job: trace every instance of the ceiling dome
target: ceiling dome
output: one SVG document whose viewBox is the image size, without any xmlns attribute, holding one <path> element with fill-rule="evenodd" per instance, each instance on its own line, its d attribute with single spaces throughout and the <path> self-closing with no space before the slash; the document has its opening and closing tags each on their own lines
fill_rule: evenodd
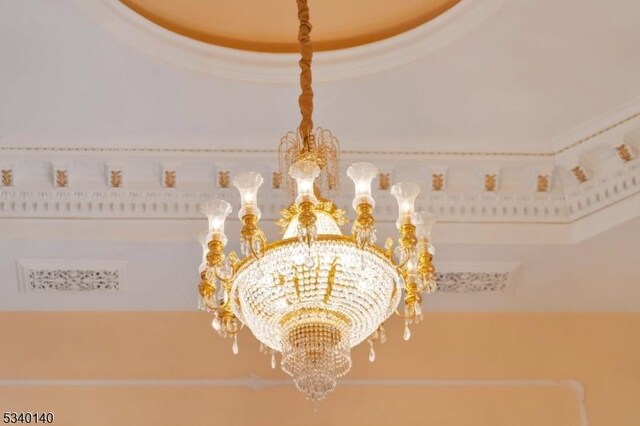
<svg viewBox="0 0 640 426">
<path fill-rule="evenodd" d="M 191 38 L 215 45 L 244 50 L 267 52 L 298 52 L 296 7 L 295 0 L 247 0 L 240 2 L 233 0 L 120 0 L 127 6 L 151 21 L 169 30 Z M 457 4 L 461 0 L 408 0 L 401 2 L 390 2 L 375 0 L 322 0 L 312 4 L 312 17 L 315 24 L 313 31 L 314 50 L 318 51 L 348 48 L 388 38 L 412 29 L 440 15 Z"/>
</svg>

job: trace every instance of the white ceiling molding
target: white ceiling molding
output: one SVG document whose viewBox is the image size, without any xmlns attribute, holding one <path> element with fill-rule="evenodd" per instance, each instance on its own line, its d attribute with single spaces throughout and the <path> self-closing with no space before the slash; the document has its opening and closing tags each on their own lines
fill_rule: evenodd
<svg viewBox="0 0 640 426">
<path fill-rule="evenodd" d="M 557 166 L 567 167 L 572 164 L 579 162 L 581 157 L 598 147 L 603 146 L 614 148 L 624 144 L 630 148 L 633 157 L 640 149 L 640 97 L 622 110 L 618 110 L 600 117 L 595 122 L 601 126 L 596 128 L 589 124 L 576 128 L 551 139 L 555 150 L 530 152 L 522 151 L 488 151 L 424 150 L 379 150 L 345 149 L 341 150 L 343 157 L 378 159 L 417 157 L 423 158 L 460 158 L 475 157 L 489 159 L 519 158 L 526 159 L 553 159 Z M 197 155 L 225 156 L 227 160 L 241 160 L 267 154 L 277 154 L 277 149 L 271 148 L 249 149 L 227 148 L 155 148 L 152 140 L 144 147 L 127 147 L 127 141 L 119 141 L 124 145 L 119 147 L 105 146 L 85 146 L 85 139 L 52 139 L 49 145 L 42 143 L 42 138 L 38 138 L 34 145 L 34 138 L 21 136 L 5 139 L 5 144 L 0 147 L 0 152 L 30 154 L 45 153 L 49 155 L 66 154 L 93 154 L 98 153 L 120 157 L 143 156 L 151 154 L 171 154 L 172 159 Z M 3 158 L 0 162 L 2 168 L 8 167 L 10 160 Z M 429 145 L 430 141 L 422 141 L 420 145 Z M 436 171 L 441 169 L 442 165 L 434 165 Z M 619 111 L 625 112 L 625 116 L 620 116 Z M 204 141 L 195 141 L 196 145 Z"/>
<path fill-rule="evenodd" d="M 588 121 L 561 133 L 551 138 L 551 146 L 556 156 L 570 150 L 576 153 L 581 154 L 580 150 L 590 150 L 594 144 L 602 143 L 606 143 L 610 140 L 620 140 L 622 134 L 628 133 L 640 116 L 640 98 L 634 98 L 620 106 L 608 111 Z"/>
<path fill-rule="evenodd" d="M 299 55 L 254 52 L 237 50 L 213 45 L 188 38 L 165 29 L 149 21 L 117 0 L 76 0 L 76 4 L 120 39 L 150 55 L 182 68 L 235 80 L 276 83 L 296 83 L 299 77 L 296 65 Z M 462 0 L 458 5 L 436 18 L 416 28 L 388 39 L 352 48 L 325 52 L 314 53 L 314 81 L 326 81 L 355 78 L 376 73 L 410 63 L 462 37 L 500 8 L 504 0 Z"/>
<path fill-rule="evenodd" d="M 69 260 L 18 260 L 16 264 L 18 276 L 19 290 L 23 292 L 81 292 L 104 291 L 117 291 L 121 290 L 125 272 L 126 263 L 115 261 Z"/>
<path fill-rule="evenodd" d="M 624 126 L 625 132 L 600 132 L 588 142 L 589 151 L 581 146 L 575 153 L 570 149 L 554 157 L 525 156 L 490 156 L 472 153 L 465 155 L 409 155 L 383 156 L 378 152 L 358 154 L 358 160 L 381 163 L 390 183 L 405 179 L 418 182 L 424 191 L 416 207 L 434 212 L 441 223 L 474 224 L 566 225 L 571 229 L 557 235 L 568 235 L 566 243 L 574 243 L 594 234 L 584 227 L 574 229 L 570 225 L 592 215 L 598 218 L 593 229 L 605 230 L 631 218 L 627 216 L 601 214 L 605 209 L 640 198 L 640 163 L 635 155 L 623 162 L 612 145 L 627 143 L 635 154 L 635 134 L 640 117 L 613 128 Z M 139 150 L 133 153 L 126 149 L 45 148 L 41 149 L 3 147 L 3 164 L 11 165 L 12 186 L 0 186 L 0 218 L 31 219 L 161 219 L 191 220 L 201 219 L 200 204 L 211 198 L 228 198 L 238 196 L 227 184 L 242 164 L 257 164 L 261 173 L 269 178 L 278 168 L 276 156 L 270 151 L 256 150 Z M 273 221 L 290 201 L 285 189 L 276 189 L 273 184 L 267 184 L 260 190 L 264 220 Z M 375 183 L 377 221 L 392 223 L 396 215 L 396 205 L 392 198 Z M 338 206 L 348 211 L 351 205 L 349 186 L 335 200 Z M 439 189 L 434 188 L 434 174 L 441 174 L 446 181 Z M 342 162 L 347 165 L 353 154 L 346 152 Z M 495 176 L 494 185 L 487 181 L 487 175 Z M 631 209 L 631 214 L 637 216 L 639 209 Z"/>
<path fill-rule="evenodd" d="M 122 173 L 127 176 L 127 188 L 109 188 L 104 178 L 104 167 L 92 167 L 91 163 L 101 161 L 84 156 L 87 166 L 76 160 L 77 170 L 83 172 L 67 187 L 51 188 L 50 174 L 35 165 L 34 159 L 29 160 L 32 167 L 22 167 L 21 171 L 34 170 L 33 174 L 17 175 L 17 186 L 0 189 L 0 219 L 132 219 L 201 220 L 200 205 L 206 200 L 220 197 L 228 199 L 237 195 L 233 189 L 218 187 L 215 164 L 192 160 L 190 168 L 179 168 L 174 178 L 182 183 L 176 187 L 163 187 L 161 162 L 145 164 L 133 163 L 123 164 Z M 476 223 L 495 224 L 569 225 L 587 216 L 598 215 L 608 219 L 603 231 L 619 223 L 613 216 L 599 215 L 604 210 L 624 200 L 640 199 L 640 163 L 636 160 L 619 164 L 615 170 L 597 174 L 586 183 L 578 184 L 566 176 L 548 192 L 535 192 L 532 181 L 538 163 L 527 166 L 519 162 L 514 164 L 507 162 L 502 166 L 504 177 L 501 187 L 493 192 L 482 191 L 478 181 L 479 166 L 472 160 L 449 164 L 449 183 L 444 191 L 432 191 L 430 178 L 420 178 L 420 166 L 407 162 L 395 163 L 397 168 L 405 169 L 405 178 L 415 173 L 423 191 L 416 208 L 430 210 L 444 223 L 472 224 Z M 291 201 L 285 191 L 266 185 L 261 190 L 261 206 L 264 220 L 275 221 L 281 209 Z M 375 188 L 377 221 L 393 223 L 397 214 L 395 202 L 386 192 Z M 351 192 L 346 190 L 334 200 L 342 209 L 351 210 Z M 571 242 L 583 239 L 579 234 L 574 233 Z M 636 216 L 640 211 L 631 209 Z"/>
</svg>

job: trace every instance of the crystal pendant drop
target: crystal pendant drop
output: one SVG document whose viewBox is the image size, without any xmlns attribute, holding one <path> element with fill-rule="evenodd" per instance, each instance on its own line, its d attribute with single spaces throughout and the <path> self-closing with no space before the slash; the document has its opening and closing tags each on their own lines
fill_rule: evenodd
<svg viewBox="0 0 640 426">
<path fill-rule="evenodd" d="M 232 346 L 232 352 L 235 356 L 236 355 L 239 353 L 239 350 L 237 336 L 236 334 L 234 337 L 234 340 Z"/>
<path fill-rule="evenodd" d="M 386 332 L 384 328 L 384 326 L 380 325 L 379 330 L 379 340 L 381 344 L 382 344 L 386 343 L 387 339 Z"/>
<path fill-rule="evenodd" d="M 411 332 L 408 323 L 408 321 L 405 321 L 405 325 L 403 337 L 405 341 L 406 341 L 410 340 L 411 336 Z"/>
<path fill-rule="evenodd" d="M 272 350 L 271 355 L 271 368 L 274 369 L 275 369 L 277 364 L 276 359 L 275 351 Z"/>
<path fill-rule="evenodd" d="M 256 256 L 261 257 L 263 253 L 263 249 L 264 247 L 262 241 L 258 238 L 257 238 L 252 241 L 253 254 L 254 252 Z"/>
<path fill-rule="evenodd" d="M 370 362 L 374 362 L 376 356 L 374 348 L 373 343 L 370 343 L 369 357 L 368 358 Z"/>
<path fill-rule="evenodd" d="M 232 267 L 228 259 L 225 259 L 221 264 L 216 267 L 216 271 L 218 275 L 222 279 L 228 280 L 232 277 L 233 271 Z"/>
<path fill-rule="evenodd" d="M 215 315 L 212 321 L 212 327 L 216 332 L 220 332 L 221 328 L 221 322 L 219 316 Z"/>
</svg>

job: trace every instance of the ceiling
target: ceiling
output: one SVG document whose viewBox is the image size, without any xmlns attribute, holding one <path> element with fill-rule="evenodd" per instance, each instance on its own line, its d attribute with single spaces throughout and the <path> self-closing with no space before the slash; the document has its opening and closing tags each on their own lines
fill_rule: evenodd
<svg viewBox="0 0 640 426">
<path fill-rule="evenodd" d="M 316 83 L 315 123 L 331 129 L 346 149 L 498 152 L 549 152 L 572 143 L 638 107 L 640 80 L 639 34 L 640 4 L 634 0 L 617 0 L 614 5 L 596 0 L 566 0 L 561 2 L 516 0 L 501 3 L 494 11 L 456 38 L 438 42 L 437 49 L 397 68 L 356 78 Z M 281 135 L 298 125 L 296 74 L 298 70 L 295 56 L 287 60 L 292 83 L 278 85 L 228 79 L 190 71 L 174 62 L 165 62 L 163 47 L 128 38 L 121 28 L 140 16 L 113 0 L 45 2 L 26 0 L 0 3 L 0 76 L 5 83 L 0 88 L 0 143 L 4 146 L 41 146 L 239 148 L 274 148 Z M 112 8 L 119 5 L 130 12 L 126 19 L 103 26 L 84 11 L 87 5 L 107 2 Z M 203 67 L 216 68 L 225 64 L 202 56 Z M 346 51 L 341 60 L 347 61 L 364 47 Z M 465 8 L 465 0 L 445 14 L 454 13 Z M 315 65 L 320 70 L 325 60 L 319 52 Z M 438 18 L 422 27 L 440 26 Z M 394 63 L 392 58 L 380 56 L 379 61 Z M 375 56 L 363 68 L 373 67 Z M 170 33 L 159 26 L 155 32 Z M 319 17 L 315 27 L 324 26 Z"/>
<path fill-rule="evenodd" d="M 322 76 L 323 62 L 358 59 L 358 68 L 377 70 L 380 64 L 394 64 L 380 72 L 325 78 L 316 83 L 315 123 L 330 128 L 354 160 L 366 155 L 398 179 L 411 175 L 419 180 L 443 221 L 435 232 L 440 264 L 520 265 L 511 292 L 498 294 L 435 294 L 428 307 L 434 310 L 636 310 L 640 308 L 639 272 L 633 265 L 640 210 L 638 159 L 623 164 L 613 148 L 623 142 L 640 149 L 640 26 L 640 2 L 620 0 L 613 5 L 594 0 L 492 2 L 496 8 L 478 18 L 469 0 L 464 0 L 440 16 L 399 36 L 337 52 L 319 52 L 316 63 Z M 199 248 L 193 240 L 204 221 L 195 219 L 196 208 L 175 216 L 125 216 L 113 221 L 74 206 L 123 199 L 131 206 L 205 195 L 219 169 L 235 171 L 256 165 L 270 175 L 277 159 L 272 151 L 282 135 L 299 123 L 296 56 L 230 50 L 179 36 L 141 17 L 117 0 L 43 2 L 38 0 L 0 3 L 0 166 L 15 169 L 16 187 L 0 189 L 1 310 L 81 309 L 192 310 Z M 28 260 L 59 262 L 75 258 L 98 262 L 129 261 L 124 291 L 112 293 L 32 293 L 19 290 L 16 262 Z M 272 75 L 271 61 L 286 65 L 288 75 L 278 84 L 235 77 L 221 51 L 248 66 Z M 105 164 L 123 164 L 129 186 L 117 194 L 106 185 Z M 413 53 L 409 62 L 371 54 L 375 46 L 395 47 L 397 42 Z M 160 170 L 179 166 L 180 188 L 168 195 L 161 185 Z M 448 170 L 446 190 L 441 194 L 428 191 L 428 176 L 438 167 Z M 51 183 L 52 166 L 71 169 L 71 187 L 60 191 Z M 485 194 L 481 178 L 487 171 L 501 169 L 499 194 Z M 535 191 L 535 177 L 554 172 L 550 193 L 542 195 Z M 391 204 L 381 200 L 382 232 L 391 233 Z M 582 163 L 592 177 L 584 186 L 575 181 L 570 169 Z M 327 24 L 319 5 L 314 24 L 319 35 Z M 58 204 L 64 207 L 48 215 L 31 207 Z M 457 16 L 474 15 L 474 24 L 460 29 Z M 191 65 L 190 48 L 200 52 L 198 73 Z M 120 18 L 105 22 L 95 11 L 105 16 L 115 9 Z M 542 217 L 540 212 L 558 207 L 559 215 Z M 457 31 L 455 37 L 442 37 L 442 27 Z M 229 150 L 262 154 L 225 156 Z M 206 71 L 228 67 L 225 77 Z M 151 35 L 161 35 L 168 44 L 157 44 Z M 142 24 L 147 36 L 129 30 Z M 171 7 L 171 2 L 153 2 L 156 8 Z M 408 9 L 434 3 L 404 3 Z M 413 43 L 430 42 L 430 49 L 417 48 Z M 277 214 L 275 203 L 264 216 Z M 170 266 L 157 260 L 172 257 Z M 144 297 L 154 288 L 154 298 Z"/>
<path fill-rule="evenodd" d="M 191 311 L 195 305 L 198 266 L 201 260 L 201 249 L 195 237 L 205 224 L 205 219 L 198 221 L 153 221 L 145 225 L 137 221 L 50 221 L 1 221 L 0 254 L 0 310 L 78 310 Z M 436 267 L 441 271 L 455 271 L 472 272 L 472 278 L 466 278 L 458 292 L 443 291 L 426 297 L 425 308 L 429 311 L 637 311 L 640 307 L 640 275 L 636 266 L 638 236 L 640 232 L 640 217 L 578 244 L 537 244 L 516 242 L 517 236 L 510 242 L 498 241 L 501 234 L 510 232 L 507 225 L 485 225 L 487 237 L 472 243 L 455 243 L 455 235 L 465 231 L 465 226 L 458 224 L 439 224 L 434 231 L 434 243 L 436 247 Z M 122 267 L 120 286 L 114 290 L 83 291 L 77 288 L 66 290 L 24 288 L 20 267 L 32 263 L 46 270 L 105 270 Z M 511 282 L 501 291 L 476 291 L 471 286 L 474 280 L 483 285 L 482 274 L 514 269 L 514 275 Z M 396 232 L 390 222 L 378 225 L 379 236 L 383 240 Z M 226 229 L 229 236 L 239 235 L 238 221 L 233 220 Z M 531 232 L 554 233 L 558 227 L 551 225 L 541 230 L 532 228 Z M 274 224 L 264 223 L 271 239 L 277 235 Z M 239 249 L 231 237 L 230 249 Z M 466 233 L 478 233 L 467 226 Z"/>
<path fill-rule="evenodd" d="M 121 0 L 124 4 L 151 21 L 169 30 L 194 39 L 225 47 L 266 52 L 297 52 L 299 48 L 297 42 L 298 23 L 296 3 L 291 0 L 250 0 L 241 2 L 229 0 Z M 313 28 L 312 35 L 314 47 L 318 51 L 346 48 L 381 40 L 419 26 L 450 9 L 461 0 L 411 0 L 391 3 L 372 0 L 345 1 L 335 0 L 309 1 Z"/>
</svg>

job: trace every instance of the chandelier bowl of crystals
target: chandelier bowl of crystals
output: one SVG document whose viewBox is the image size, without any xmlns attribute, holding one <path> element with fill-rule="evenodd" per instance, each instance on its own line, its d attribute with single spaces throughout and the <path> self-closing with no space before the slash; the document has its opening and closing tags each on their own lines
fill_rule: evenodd
<svg viewBox="0 0 640 426">
<path fill-rule="evenodd" d="M 350 349 L 366 341 L 370 346 L 369 361 L 375 360 L 374 343 L 386 341 L 383 323 L 396 312 L 405 321 L 404 340 L 410 340 L 410 326 L 422 320 L 422 296 L 435 290 L 431 229 L 436 219 L 429 212 L 415 212 L 414 207 L 420 188 L 414 183 L 397 183 L 390 191 L 398 203 L 399 214 L 396 224 L 400 234 L 396 243 L 389 237 L 382 248 L 376 244 L 376 232 L 371 184 L 379 173 L 375 165 L 363 162 L 352 164 L 346 171 L 355 188 L 353 207 L 356 215 L 350 234 L 344 235 L 341 229 L 346 223 L 345 213 L 320 194 L 337 190 L 340 175 L 338 142 L 329 131 L 319 128 L 314 131 L 311 116 L 313 108 L 311 84 L 311 50 L 309 14 L 306 0 L 297 0 L 300 23 L 299 38 L 302 56 L 300 61 L 302 94 L 299 99 L 302 121 L 298 130 L 285 135 L 280 142 L 280 161 L 286 175 L 286 185 L 296 188 L 295 202 L 283 210 L 279 222 L 283 238 L 269 243 L 259 224 L 258 191 L 263 182 L 262 176 L 252 171 L 234 176 L 233 183 L 240 193 L 241 203 L 238 216 L 242 225 L 240 236 L 241 257 L 234 252 L 226 254 L 227 237 L 224 231 L 225 222 L 233 208 L 225 200 L 213 200 L 204 204 L 201 211 L 208 217 L 208 232 L 202 237 L 203 257 L 200 268 L 199 307 L 214 314 L 212 326 L 222 337 L 231 339 L 233 352 L 238 353 L 237 334 L 245 325 L 260 342 L 262 351 L 271 355 L 271 366 L 276 368 L 277 354 L 281 354 L 281 369 L 292 377 L 295 386 L 311 400 L 320 400 L 336 387 L 338 379 L 346 374 L 352 366 Z M 398 307 L 402 300 L 404 306 L 399 313 Z"/>
</svg>

